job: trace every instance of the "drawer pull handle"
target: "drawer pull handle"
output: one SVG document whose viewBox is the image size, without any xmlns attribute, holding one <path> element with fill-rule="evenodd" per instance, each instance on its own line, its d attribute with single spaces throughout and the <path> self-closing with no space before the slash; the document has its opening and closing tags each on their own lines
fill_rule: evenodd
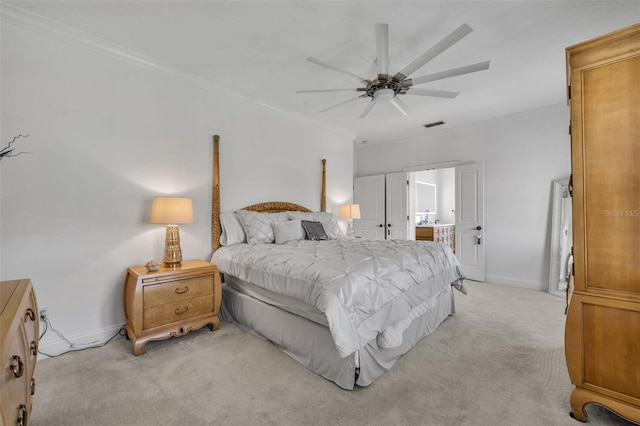
<svg viewBox="0 0 640 426">
<path fill-rule="evenodd" d="M 38 346 L 37 342 L 33 341 L 32 341 L 30 346 L 32 355 L 35 356 L 37 356 L 38 350 Z"/>
<path fill-rule="evenodd" d="M 17 362 L 17 364 L 11 363 L 10 366 L 12 372 L 14 376 L 14 377 L 19 378 L 23 375 L 24 371 L 24 366 L 23 362 L 20 357 L 21 356 L 15 355 L 13 355 L 12 360 L 13 361 Z"/>
<path fill-rule="evenodd" d="M 175 291 L 176 294 L 183 294 L 187 293 L 189 289 L 188 286 L 185 285 L 183 288 L 176 288 Z"/>
<path fill-rule="evenodd" d="M 177 308 L 175 311 L 176 316 L 177 315 L 181 315 L 186 313 L 189 309 L 189 307 L 188 306 L 181 310 Z"/>
<path fill-rule="evenodd" d="M 26 405 L 22 404 L 19 407 L 19 415 L 16 424 L 18 426 L 26 426 L 27 424 L 27 410 Z"/>
<path fill-rule="evenodd" d="M 31 395 L 33 396 L 35 394 L 36 386 L 35 379 L 33 378 L 31 378 L 30 391 Z"/>
<path fill-rule="evenodd" d="M 36 320 L 35 319 L 35 314 L 32 308 L 27 308 L 25 312 L 25 316 L 29 318 L 32 321 Z"/>
</svg>

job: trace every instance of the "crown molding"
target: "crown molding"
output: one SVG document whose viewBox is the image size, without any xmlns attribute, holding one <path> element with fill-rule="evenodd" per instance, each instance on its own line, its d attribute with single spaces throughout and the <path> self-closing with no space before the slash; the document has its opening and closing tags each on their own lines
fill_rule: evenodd
<svg viewBox="0 0 640 426">
<path fill-rule="evenodd" d="M 332 126 L 297 112 L 253 99 L 244 94 L 230 90 L 211 79 L 176 67 L 119 45 L 19 7 L 14 4 L 0 1 L 0 20 L 63 42 L 74 45 L 163 76 L 168 77 L 204 90 L 217 94 L 221 93 L 241 100 L 250 104 L 285 115 L 293 119 L 324 128 L 355 139 L 356 135 L 342 128 Z"/>
</svg>

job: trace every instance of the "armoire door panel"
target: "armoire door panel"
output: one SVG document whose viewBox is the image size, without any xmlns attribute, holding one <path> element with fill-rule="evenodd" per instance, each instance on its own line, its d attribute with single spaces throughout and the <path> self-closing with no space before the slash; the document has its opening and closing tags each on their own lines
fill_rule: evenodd
<svg viewBox="0 0 640 426">
<path fill-rule="evenodd" d="M 640 237 L 640 169 L 637 164 L 640 157 L 640 121 L 637 116 L 637 107 L 640 103 L 640 85 L 634 84 L 640 74 L 640 56 L 599 66 L 582 71 L 583 101 L 583 162 L 585 195 L 586 249 L 586 287 L 620 291 L 640 294 Z"/>
<path fill-rule="evenodd" d="M 585 303 L 583 307 L 583 340 L 584 382 L 605 389 L 635 398 L 635 403 L 640 403 L 640 311 L 629 309 Z M 631 336 L 636 336 L 629 344 L 629 340 Z"/>
</svg>

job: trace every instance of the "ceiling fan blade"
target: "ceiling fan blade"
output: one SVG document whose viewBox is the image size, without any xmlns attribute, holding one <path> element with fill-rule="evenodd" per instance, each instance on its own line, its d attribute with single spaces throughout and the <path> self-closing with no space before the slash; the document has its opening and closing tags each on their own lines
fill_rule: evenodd
<svg viewBox="0 0 640 426">
<path fill-rule="evenodd" d="M 299 93 L 315 93 L 334 92 L 340 92 L 345 91 L 354 92 L 359 90 L 357 89 L 348 89 L 344 88 L 346 89 L 315 89 L 297 90 L 294 92 Z"/>
<path fill-rule="evenodd" d="M 308 61 L 315 64 L 331 70 L 351 76 L 357 79 L 361 82 L 367 82 L 368 80 L 355 74 L 345 70 L 338 68 L 334 66 L 321 61 L 317 59 L 312 57 L 308 57 L 307 60 Z"/>
<path fill-rule="evenodd" d="M 389 101 L 405 116 L 407 116 L 410 111 L 409 107 L 402 101 L 396 96 Z"/>
<path fill-rule="evenodd" d="M 410 95 L 414 95 L 435 97 L 448 98 L 452 99 L 458 96 L 459 92 L 446 91 L 426 89 L 412 87 L 407 90 L 405 94 Z"/>
<path fill-rule="evenodd" d="M 479 63 L 465 66 L 423 76 L 405 80 L 401 83 L 403 87 L 408 87 L 432 81 L 439 80 L 475 72 L 488 69 L 491 61 L 486 61 Z"/>
<path fill-rule="evenodd" d="M 403 80 L 437 56 L 453 45 L 474 30 L 468 24 L 463 24 L 458 28 L 420 56 L 394 76 L 399 80 Z"/>
<path fill-rule="evenodd" d="M 366 116 L 375 105 L 376 104 L 375 100 L 372 100 L 366 107 L 358 118 L 361 119 L 365 118 Z"/>
<path fill-rule="evenodd" d="M 318 112 L 325 112 L 335 108 L 354 101 L 357 100 L 362 99 L 359 97 L 350 99 L 344 101 L 321 110 Z"/>
<path fill-rule="evenodd" d="M 388 24 L 381 23 L 375 25 L 376 49 L 377 58 L 378 74 L 388 75 L 388 70 L 389 58 L 388 51 L 389 29 Z"/>
</svg>

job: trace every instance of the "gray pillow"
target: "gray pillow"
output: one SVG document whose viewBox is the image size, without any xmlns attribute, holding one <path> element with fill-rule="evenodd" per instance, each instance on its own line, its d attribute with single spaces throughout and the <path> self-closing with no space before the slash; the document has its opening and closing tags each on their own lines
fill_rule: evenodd
<svg viewBox="0 0 640 426">
<path fill-rule="evenodd" d="M 289 212 L 289 219 L 297 219 L 310 221 L 314 221 L 322 223 L 324 229 L 328 239 L 337 239 L 341 233 L 337 219 L 333 213 L 325 212 Z"/>
<path fill-rule="evenodd" d="M 305 232 L 301 224 L 301 220 L 290 220 L 292 221 L 280 222 L 272 222 L 271 224 L 273 231 L 276 244 L 282 244 L 288 241 L 297 240 L 301 240 L 305 239 Z"/>
<path fill-rule="evenodd" d="M 302 228 L 304 228 L 307 238 L 307 239 L 315 241 L 322 240 L 327 240 L 328 238 L 324 228 L 321 222 L 311 221 L 302 220 L 301 222 Z"/>
</svg>

